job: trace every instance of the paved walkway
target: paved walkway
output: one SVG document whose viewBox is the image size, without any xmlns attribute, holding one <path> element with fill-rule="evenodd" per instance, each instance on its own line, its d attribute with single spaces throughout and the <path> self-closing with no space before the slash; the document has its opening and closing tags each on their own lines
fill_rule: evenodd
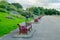
<svg viewBox="0 0 60 40">
<path fill-rule="evenodd" d="M 12 34 L 13 36 L 14 34 L 18 29 L 14 30 L 14 32 L 13 32 L 8 35 L 3 37 L 1 40 L 60 40 L 60 18 L 59 18 L 52 16 L 45 16 L 43 17 L 42 17 L 41 21 L 40 19 L 38 24 L 33 24 L 33 28 L 37 30 L 36 31 L 33 36 L 34 37 L 28 38 L 12 38 Z"/>
</svg>

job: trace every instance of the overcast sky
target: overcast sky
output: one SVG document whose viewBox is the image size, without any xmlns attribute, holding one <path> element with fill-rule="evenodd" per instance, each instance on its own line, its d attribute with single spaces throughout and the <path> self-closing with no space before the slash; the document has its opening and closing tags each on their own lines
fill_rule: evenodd
<svg viewBox="0 0 60 40">
<path fill-rule="evenodd" d="M 38 6 L 46 8 L 54 8 L 60 10 L 60 0 L 10 0 L 7 2 L 11 2 L 9 3 L 14 2 L 18 2 L 19 3 L 25 8 L 32 6 Z"/>
</svg>

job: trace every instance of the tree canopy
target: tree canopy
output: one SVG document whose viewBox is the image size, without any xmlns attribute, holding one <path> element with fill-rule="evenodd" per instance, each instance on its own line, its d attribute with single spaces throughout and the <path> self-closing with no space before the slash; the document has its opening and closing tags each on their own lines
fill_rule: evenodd
<svg viewBox="0 0 60 40">
<path fill-rule="evenodd" d="M 32 7 L 25 9 L 28 10 L 32 12 L 33 14 L 38 15 L 60 15 L 60 11 L 59 11 L 55 9 L 49 9 L 41 7 Z"/>
<path fill-rule="evenodd" d="M 37 16 L 42 15 L 60 15 L 60 11 L 59 11 L 55 9 L 49 9 L 41 7 L 34 7 L 26 8 L 26 10 L 24 10 L 22 5 L 18 3 L 9 3 L 6 1 L 0 1 L 0 12 L 8 12 L 13 11 L 17 12 L 21 15 L 26 17 L 27 14 L 29 17 L 33 17 L 35 15 L 39 15 Z"/>
</svg>

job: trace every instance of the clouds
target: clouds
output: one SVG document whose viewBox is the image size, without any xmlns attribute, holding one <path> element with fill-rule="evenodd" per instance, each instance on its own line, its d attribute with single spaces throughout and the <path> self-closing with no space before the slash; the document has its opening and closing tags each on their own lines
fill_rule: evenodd
<svg viewBox="0 0 60 40">
<path fill-rule="evenodd" d="M 50 0 L 51 3 L 60 3 L 60 0 Z"/>
<path fill-rule="evenodd" d="M 7 1 L 16 2 L 25 2 L 36 3 L 38 2 L 43 3 L 60 3 L 60 0 L 9 0 Z"/>
<path fill-rule="evenodd" d="M 38 2 L 43 3 L 60 3 L 60 0 L 37 0 Z"/>
<path fill-rule="evenodd" d="M 54 8 L 58 10 L 60 10 L 60 3 L 50 3 L 46 6 L 44 7 L 49 8 Z"/>
<path fill-rule="evenodd" d="M 23 5 L 23 7 L 28 8 L 26 7 L 35 6 L 39 6 L 47 8 L 51 8 L 60 9 L 60 0 L 9 0 L 9 2 L 17 2 Z"/>
</svg>

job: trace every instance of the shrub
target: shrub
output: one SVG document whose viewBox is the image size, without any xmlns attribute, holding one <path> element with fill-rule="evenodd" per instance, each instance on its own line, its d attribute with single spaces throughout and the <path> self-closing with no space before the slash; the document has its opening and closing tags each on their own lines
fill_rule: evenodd
<svg viewBox="0 0 60 40">
<path fill-rule="evenodd" d="M 0 8 L 0 12 L 4 12 L 8 13 L 8 11 L 6 9 Z"/>
</svg>

